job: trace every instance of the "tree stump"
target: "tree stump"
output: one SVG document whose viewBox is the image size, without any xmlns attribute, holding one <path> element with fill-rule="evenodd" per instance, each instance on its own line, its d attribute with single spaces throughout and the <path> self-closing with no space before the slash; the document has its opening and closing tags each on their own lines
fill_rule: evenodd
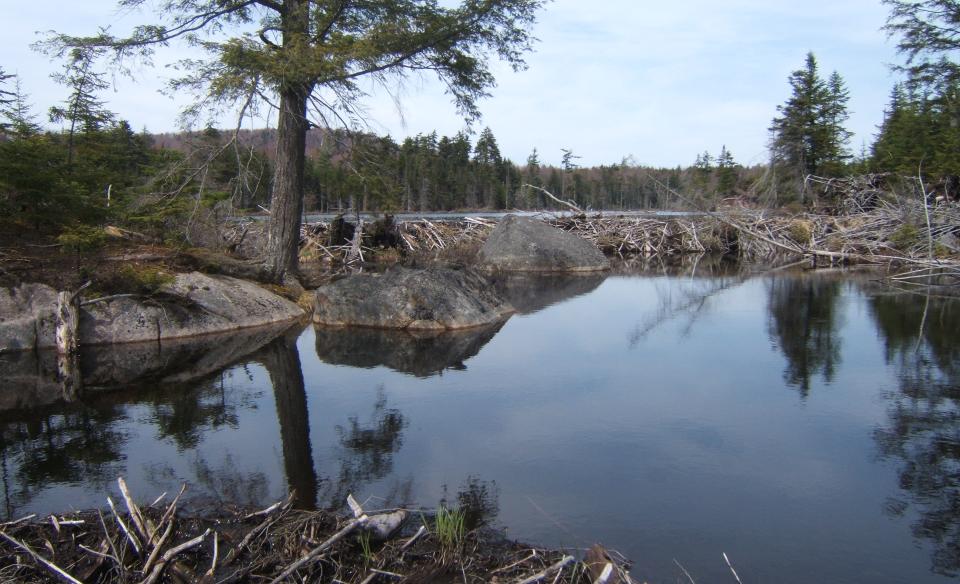
<svg viewBox="0 0 960 584">
<path fill-rule="evenodd" d="M 58 357 L 58 376 L 65 401 L 74 401 L 79 395 L 81 387 L 81 379 L 79 363 L 79 293 L 59 292 L 55 317 L 55 334 Z"/>
</svg>

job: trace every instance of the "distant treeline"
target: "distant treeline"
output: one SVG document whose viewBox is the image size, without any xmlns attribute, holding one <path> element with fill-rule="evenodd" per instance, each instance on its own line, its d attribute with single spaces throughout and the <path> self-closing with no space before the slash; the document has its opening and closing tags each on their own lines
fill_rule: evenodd
<svg viewBox="0 0 960 584">
<path fill-rule="evenodd" d="M 398 143 L 393 138 L 343 130 L 314 129 L 308 134 L 305 185 L 305 211 L 433 211 L 475 209 L 555 209 L 561 207 L 538 188 L 586 209 L 641 209 L 685 206 L 684 202 L 670 195 L 667 187 L 705 198 L 706 203 L 747 194 L 765 174 L 765 166 L 741 167 L 724 146 L 716 158 L 707 152 L 697 156 L 693 166 L 662 168 L 639 165 L 629 157 L 608 165 L 581 167 L 574 163 L 579 158 L 571 150 L 559 149 L 561 165 L 545 164 L 536 148 L 521 165 L 502 156 L 494 133 L 487 127 L 474 138 L 464 132 L 451 136 L 439 136 L 436 132 L 409 137 Z M 152 145 L 186 154 L 195 150 L 204 139 L 223 144 L 232 139 L 235 133 L 210 129 L 197 133 L 168 133 L 149 136 Z M 276 136 L 275 129 L 241 130 L 236 138 L 243 151 L 254 152 L 261 164 L 271 165 Z M 252 197 L 253 193 L 236 201 L 240 208 L 266 207 L 269 201 L 269 188 Z"/>
</svg>

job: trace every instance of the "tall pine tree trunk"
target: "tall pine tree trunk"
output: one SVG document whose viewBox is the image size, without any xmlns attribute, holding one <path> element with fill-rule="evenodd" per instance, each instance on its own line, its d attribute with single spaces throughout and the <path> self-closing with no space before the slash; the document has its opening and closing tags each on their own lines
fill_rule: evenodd
<svg viewBox="0 0 960 584">
<path fill-rule="evenodd" d="M 305 145 L 308 126 L 306 115 L 307 96 L 309 91 L 305 86 L 281 90 L 276 167 L 266 250 L 266 269 L 271 280 L 280 283 L 286 274 L 297 272 L 301 218 L 303 206 L 303 184 L 305 160 Z"/>
<path fill-rule="evenodd" d="M 301 218 L 303 207 L 306 136 L 309 125 L 307 118 L 307 108 L 308 98 L 313 88 L 312 83 L 293 79 L 284 81 L 279 90 L 280 99 L 277 138 L 277 156 L 265 258 L 265 268 L 271 280 L 280 283 L 286 274 L 297 272 Z M 309 2 L 305 0 L 285 0 L 283 4 L 282 23 L 284 46 L 292 46 L 303 41 L 309 33 Z"/>
</svg>

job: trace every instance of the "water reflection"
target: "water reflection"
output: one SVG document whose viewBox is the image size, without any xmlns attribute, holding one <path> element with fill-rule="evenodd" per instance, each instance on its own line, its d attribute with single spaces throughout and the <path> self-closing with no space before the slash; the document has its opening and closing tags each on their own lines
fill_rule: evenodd
<svg viewBox="0 0 960 584">
<path fill-rule="evenodd" d="M 341 449 L 339 457 L 339 472 L 328 499 L 332 505 L 340 505 L 348 494 L 359 492 L 364 484 L 387 477 L 393 470 L 393 457 L 400 449 L 403 443 L 403 431 L 407 424 L 407 420 L 399 410 L 388 406 L 385 390 L 381 385 L 377 392 L 377 398 L 366 421 L 361 423 L 359 416 L 350 416 L 346 425 L 338 425 L 336 429 Z M 409 486 L 394 488 L 409 494 Z"/>
<path fill-rule="evenodd" d="M 364 368 L 385 366 L 399 372 L 423 378 L 439 374 L 446 370 L 466 370 L 464 361 L 476 355 L 497 333 L 504 325 L 504 321 L 494 325 L 457 331 L 413 331 L 360 328 L 341 328 L 315 327 L 317 357 L 326 363 Z"/>
<path fill-rule="evenodd" d="M 92 404 L 81 406 L 67 413 L 39 415 L 27 421 L 17 421 L 3 424 L 0 433 L 0 453 L 2 457 L 4 496 L 4 511 L 7 518 L 11 518 L 17 508 L 31 501 L 36 495 L 55 483 L 84 483 L 101 486 L 115 479 L 123 468 L 124 448 L 127 430 L 122 426 L 123 416 L 121 410 L 112 404 Z"/>
<path fill-rule="evenodd" d="M 653 332 L 669 322 L 679 321 L 683 323 L 679 333 L 683 337 L 689 336 L 697 323 L 710 309 L 712 300 L 723 293 L 744 283 L 748 279 L 745 274 L 736 272 L 710 278 L 692 278 L 684 283 L 671 282 L 663 289 L 657 290 L 657 306 L 649 315 L 635 326 L 629 336 L 629 348 L 634 349 Z"/>
<path fill-rule="evenodd" d="M 127 471 L 128 446 L 138 424 L 148 424 L 159 441 L 172 443 L 180 453 L 196 449 L 208 433 L 219 428 L 238 428 L 238 411 L 255 407 L 256 393 L 233 391 L 220 371 L 250 353 L 258 350 L 289 326 L 256 329 L 239 334 L 221 335 L 167 342 L 101 347 L 84 347 L 81 357 L 81 372 L 85 390 L 78 401 L 66 400 L 56 378 L 56 356 L 48 352 L 21 352 L 0 355 L 0 376 L 6 383 L 0 395 L 0 461 L 3 475 L 4 511 L 8 518 L 43 492 L 59 485 L 80 485 L 101 490 Z M 195 476 L 214 477 L 207 464 L 196 459 Z M 162 463 L 148 470 L 157 479 L 168 473 Z"/>
<path fill-rule="evenodd" d="M 459 488 L 455 496 L 456 502 L 452 505 L 447 499 L 446 491 L 447 487 L 443 486 L 444 496 L 440 502 L 440 506 L 459 509 L 464 515 L 464 524 L 467 531 L 491 525 L 499 513 L 499 500 L 500 492 L 496 481 L 485 481 L 474 475 L 469 475 Z"/>
<path fill-rule="evenodd" d="M 317 480 L 311 449 L 307 401 L 301 364 L 296 343 L 297 334 L 287 334 L 279 337 L 264 349 L 260 355 L 260 360 L 267 370 L 273 387 L 280 430 L 284 466 L 288 487 L 296 493 L 294 503 L 301 509 L 316 509 Z"/>
<path fill-rule="evenodd" d="M 507 273 L 495 274 L 491 279 L 494 286 L 520 314 L 532 314 L 548 307 L 592 292 L 606 280 L 608 273 L 560 274 L 541 274 Z"/>
<path fill-rule="evenodd" d="M 787 384 L 798 389 L 804 398 L 809 394 L 812 379 L 819 375 L 828 383 L 832 381 L 841 360 L 841 341 L 838 329 L 841 312 L 839 301 L 841 294 L 841 281 L 817 275 L 807 276 L 790 276 L 771 278 L 767 280 L 769 324 L 769 335 L 788 362 L 783 376 Z"/>
<path fill-rule="evenodd" d="M 182 339 L 167 340 L 162 343 L 137 343 L 83 347 L 80 360 L 81 379 L 85 392 L 90 395 L 108 390 L 124 389 L 134 385 L 151 385 L 184 384 L 213 374 L 257 351 L 290 327 L 288 323 L 247 330 L 240 333 L 229 333 Z M 4 391 L 0 393 L 0 411 L 33 409 L 73 400 L 68 396 L 64 396 L 57 375 L 57 357 L 53 351 L 22 351 L 10 353 L 0 353 L 0 379 L 4 379 Z"/>
<path fill-rule="evenodd" d="M 934 572 L 947 575 L 960 575 L 960 345 L 956 341 L 960 325 L 960 303 L 955 299 L 927 297 L 921 301 L 910 295 L 877 294 L 870 299 L 870 307 L 879 332 L 884 341 L 887 362 L 898 371 L 899 390 L 889 396 L 888 424 L 877 429 L 875 436 L 882 456 L 899 463 L 899 482 L 906 500 L 892 500 L 886 510 L 893 515 L 903 514 L 912 502 L 921 517 L 913 526 L 914 536 L 933 542 L 934 550 L 932 560 Z"/>
</svg>

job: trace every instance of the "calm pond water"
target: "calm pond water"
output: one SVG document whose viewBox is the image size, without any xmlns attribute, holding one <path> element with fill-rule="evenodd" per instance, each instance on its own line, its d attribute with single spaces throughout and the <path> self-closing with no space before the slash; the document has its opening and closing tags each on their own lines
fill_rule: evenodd
<svg viewBox="0 0 960 584">
<path fill-rule="evenodd" d="M 83 367 L 88 386 L 79 402 L 63 403 L 50 376 L 51 356 L 0 355 L 4 392 L 0 399 L 3 517 L 100 506 L 120 474 L 144 500 L 188 482 L 194 505 L 267 504 L 296 487 L 303 506 L 339 504 L 349 492 L 369 506 L 471 504 L 514 539 L 578 549 L 600 541 L 634 559 L 637 580 L 676 582 L 681 575 L 676 559 L 700 582 L 732 581 L 721 554 L 727 552 L 744 582 L 941 582 L 960 572 L 960 306 L 949 299 L 891 292 L 862 274 L 778 272 L 752 276 L 735 268 L 699 267 L 696 275 L 618 275 L 500 283 L 521 312 L 496 328 L 433 337 L 351 330 L 250 331 L 209 341 L 87 351 Z"/>
</svg>

